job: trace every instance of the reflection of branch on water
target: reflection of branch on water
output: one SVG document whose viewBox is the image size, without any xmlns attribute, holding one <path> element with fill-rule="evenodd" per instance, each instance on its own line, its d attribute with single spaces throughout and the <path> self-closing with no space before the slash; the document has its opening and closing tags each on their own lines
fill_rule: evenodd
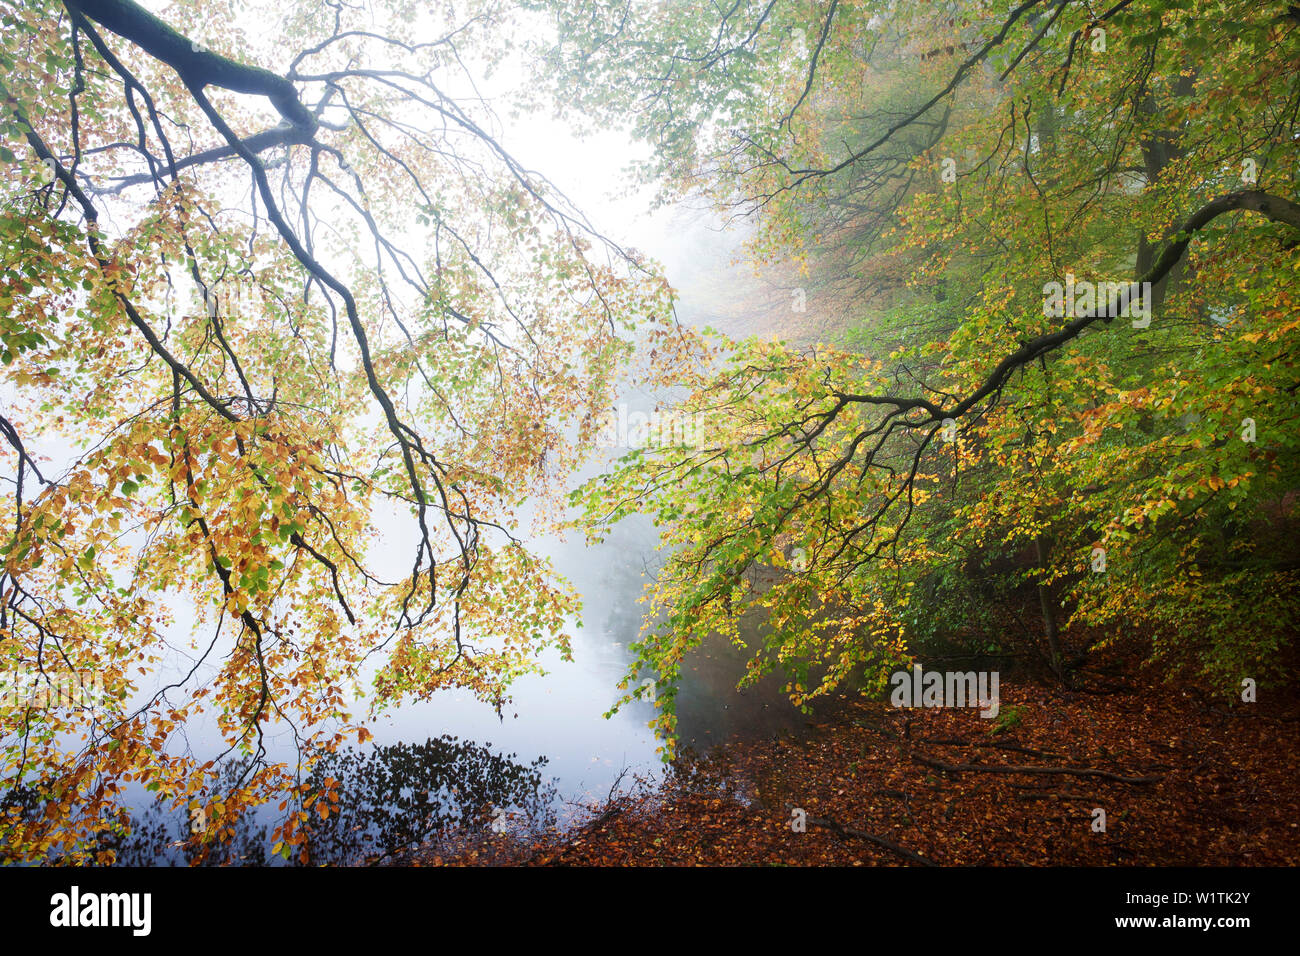
<svg viewBox="0 0 1300 956">
<path fill-rule="evenodd" d="M 172 809 L 171 799 L 160 796 L 144 813 L 127 816 L 118 832 L 104 839 L 104 847 L 115 850 L 116 864 L 122 866 L 194 865 L 204 866 L 267 865 L 270 861 L 268 836 L 269 827 L 252 819 L 248 812 L 230 840 L 205 839 L 193 811 Z M 211 794 L 228 794 L 249 771 L 252 759 L 240 759 L 222 762 L 207 791 Z"/>
<path fill-rule="evenodd" d="M 452 831 L 483 831 L 508 815 L 512 820 L 521 814 L 531 829 L 551 823 L 554 787 L 544 783 L 540 770 L 547 758 L 540 758 L 526 766 L 477 745 L 446 735 L 418 744 L 398 744 L 363 753 L 351 749 L 324 757 L 311 775 L 311 788 L 323 791 L 328 778 L 340 782 L 340 796 L 327 819 L 313 818 L 308 830 L 308 849 L 313 863 L 353 864 L 402 861 L 414 852 L 451 835 Z"/>
<path fill-rule="evenodd" d="M 494 821 L 510 821 L 510 832 L 553 826 L 555 789 L 541 774 L 544 756 L 526 766 L 477 744 L 446 735 L 419 743 L 346 750 L 323 757 L 307 780 L 310 793 L 322 792 L 331 810 L 326 820 L 313 813 L 306 828 L 310 864 L 358 865 L 405 861 L 416 853 L 458 836 L 479 836 L 502 827 Z M 118 865 L 263 865 L 280 860 L 270 855 L 269 817 L 249 812 L 230 841 L 206 840 L 192 831 L 188 815 L 159 800 L 143 813 L 130 817 L 130 833 L 109 838 L 102 848 L 115 850 Z M 239 778 L 243 760 L 224 763 L 213 784 L 219 793 L 223 782 Z M 336 800 L 328 799 L 326 780 L 336 781 Z M 33 813 L 45 802 L 32 797 Z"/>
</svg>

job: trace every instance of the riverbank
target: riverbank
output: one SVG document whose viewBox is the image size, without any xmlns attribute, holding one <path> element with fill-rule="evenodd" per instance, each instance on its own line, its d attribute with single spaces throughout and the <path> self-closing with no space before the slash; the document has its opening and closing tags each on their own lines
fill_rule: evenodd
<svg viewBox="0 0 1300 956">
<path fill-rule="evenodd" d="M 1292 747 L 1300 717 L 1296 688 L 1261 690 L 1258 702 L 1228 704 L 1202 688 L 1165 680 L 1129 660 L 1126 681 L 1086 675 L 1071 689 L 1015 681 L 1002 684 L 1000 717 L 986 720 L 970 709 L 895 709 L 886 702 L 859 701 L 801 735 L 719 746 L 707 756 L 682 758 L 665 784 L 612 797 L 585 826 L 564 835 L 521 840 L 500 834 L 451 859 L 429 857 L 426 862 L 544 865 L 1178 865 L 1271 866 L 1300 864 L 1300 793 Z"/>
</svg>

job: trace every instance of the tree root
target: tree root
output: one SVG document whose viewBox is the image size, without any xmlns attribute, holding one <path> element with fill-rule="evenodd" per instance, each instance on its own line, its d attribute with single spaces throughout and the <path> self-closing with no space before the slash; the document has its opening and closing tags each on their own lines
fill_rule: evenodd
<svg viewBox="0 0 1300 956">
<path fill-rule="evenodd" d="M 941 865 L 924 856 L 885 838 L 854 828 L 845 826 L 833 820 L 809 816 L 805 819 L 808 825 L 821 827 L 832 831 L 841 836 L 850 837 L 864 840 L 886 849 L 898 855 L 924 866 L 936 867 Z"/>
<path fill-rule="evenodd" d="M 949 764 L 923 755 L 913 754 L 911 759 L 925 765 L 948 772 L 1024 773 L 1029 774 L 1064 774 L 1068 775 L 1098 777 L 1128 784 L 1150 784 L 1158 782 L 1163 779 L 1163 775 L 1136 777 L 1127 777 L 1109 772 L 1090 768 L 968 764 Z"/>
</svg>

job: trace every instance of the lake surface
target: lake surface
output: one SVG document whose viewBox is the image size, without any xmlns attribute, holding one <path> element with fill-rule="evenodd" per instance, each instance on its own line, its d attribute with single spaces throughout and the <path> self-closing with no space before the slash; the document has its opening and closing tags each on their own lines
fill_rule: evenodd
<svg viewBox="0 0 1300 956">
<path fill-rule="evenodd" d="M 626 793 L 637 780 L 653 785 L 665 772 L 655 735 L 647 725 L 655 713 L 649 701 L 634 701 L 608 719 L 604 715 L 619 696 L 616 685 L 629 666 L 645 606 L 637 602 L 659 559 L 656 534 L 648 519 L 625 520 L 603 544 L 554 537 L 532 542 L 578 590 L 584 601 L 583 627 L 571 629 L 573 661 L 563 661 L 556 652 L 543 661 L 547 674 L 519 679 L 503 712 L 461 690 L 440 691 L 427 701 L 397 708 L 368 723 L 375 741 L 329 761 L 327 771 L 345 784 L 338 815 L 320 829 L 312 862 L 356 862 L 375 855 L 398 861 L 416 843 L 456 836 L 458 831 L 565 829 L 585 821 L 615 790 Z M 688 658 L 678 699 L 680 746 L 702 753 L 727 740 L 799 730 L 808 720 L 788 703 L 775 676 L 742 693 L 734 687 L 744 671 L 745 655 L 722 639 L 702 647 Z M 138 833 L 119 847 L 120 862 L 184 864 L 186 856 L 174 845 L 185 833 L 184 815 L 159 810 L 150 795 L 136 789 L 132 799 Z M 276 815 L 270 806 L 250 819 L 226 862 L 272 862 L 264 831 L 274 826 Z M 268 734 L 270 759 L 292 760 L 294 751 L 288 739 Z M 186 739 L 196 755 L 207 756 L 203 729 L 187 729 Z"/>
</svg>

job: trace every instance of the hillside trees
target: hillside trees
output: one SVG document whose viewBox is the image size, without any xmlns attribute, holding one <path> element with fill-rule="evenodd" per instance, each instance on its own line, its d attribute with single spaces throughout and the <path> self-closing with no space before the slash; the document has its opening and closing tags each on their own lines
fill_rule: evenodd
<svg viewBox="0 0 1300 956">
<path fill-rule="evenodd" d="M 653 616 L 636 664 L 674 681 L 685 650 L 717 633 L 738 641 L 737 614 L 758 607 L 774 625 L 766 646 L 751 649 L 753 674 L 783 669 L 800 705 L 859 674 L 877 686 L 933 627 L 934 586 L 998 559 L 1030 602 L 1017 609 L 1046 664 L 1066 681 L 1083 650 L 1132 632 L 1152 638 L 1155 652 L 1233 691 L 1246 676 L 1263 680 L 1295 629 L 1297 442 L 1297 128 L 1300 21 L 1288 4 L 1123 0 L 1103 10 L 1069 0 L 1028 0 L 1020 4 L 879 2 L 737 3 L 724 8 L 630 3 L 552 6 L 563 40 L 544 52 L 546 67 L 584 109 L 631 115 L 636 131 L 659 147 L 652 171 L 669 175 L 670 194 L 700 194 L 758 226 L 757 259 L 802 258 L 813 275 L 809 308 L 842 309 L 858 327 L 843 347 L 740 343 L 720 370 L 704 362 L 672 379 L 692 389 L 682 407 L 712 421 L 702 447 L 638 451 L 612 478 L 591 484 L 584 499 L 594 531 L 636 509 L 657 514 L 671 556 L 653 591 Z M 744 571 L 759 563 L 790 569 L 774 585 L 755 587 Z M 672 730 L 672 693 L 660 690 L 661 727 Z M 1111 282 L 1119 295 L 1082 296 Z"/>
</svg>

